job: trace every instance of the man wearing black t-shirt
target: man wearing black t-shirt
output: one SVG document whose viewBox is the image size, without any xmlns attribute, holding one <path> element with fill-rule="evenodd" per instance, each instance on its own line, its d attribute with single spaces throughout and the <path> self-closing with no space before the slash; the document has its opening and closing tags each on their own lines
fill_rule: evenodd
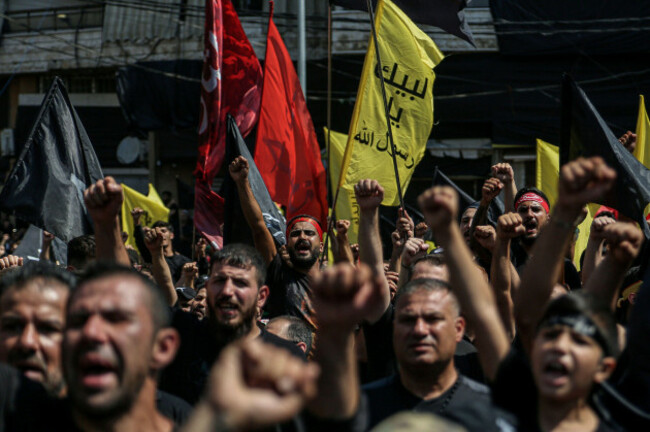
<svg viewBox="0 0 650 432">
<path fill-rule="evenodd" d="M 304 359 L 304 353 L 291 342 L 280 338 L 266 331 L 257 325 L 257 315 L 263 306 L 269 294 L 269 287 L 264 284 L 265 276 L 265 265 L 259 253 L 251 247 L 243 244 L 230 244 L 215 253 L 212 258 L 210 276 L 206 284 L 207 292 L 207 319 L 201 321 L 195 315 L 178 310 L 174 311 L 173 325 L 181 333 L 181 347 L 175 360 L 163 373 L 160 384 L 161 388 L 184 399 L 193 404 L 197 402 L 203 391 L 209 374 L 210 367 L 224 347 L 235 340 L 259 338 L 266 342 L 287 349 L 293 354 Z"/>
<path fill-rule="evenodd" d="M 486 387 L 459 374 L 454 365 L 454 355 L 458 342 L 462 339 L 465 324 L 456 299 L 445 282 L 433 279 L 418 279 L 411 282 L 399 291 L 395 300 L 393 343 L 399 367 L 397 375 L 364 386 L 361 394 L 358 387 L 349 385 L 356 379 L 356 364 L 351 339 L 355 322 L 374 309 L 376 302 L 376 284 L 365 266 L 357 270 L 344 266 L 337 266 L 325 274 L 322 281 L 315 284 L 316 310 L 320 324 L 315 359 L 320 363 L 322 371 L 317 399 L 310 405 L 310 411 L 314 417 L 313 427 L 324 430 L 329 427 L 355 431 L 368 430 L 392 414 L 405 410 L 422 411 L 453 418 L 455 413 L 469 403 L 483 407 L 482 412 L 490 412 L 490 394 Z M 480 430 L 489 430 L 490 424 L 483 423 Z M 465 425 L 474 431 L 471 423 Z M 485 421 L 495 420 L 491 417 Z"/>
<path fill-rule="evenodd" d="M 230 174 L 236 184 L 243 212 L 247 222 L 251 229 L 255 246 L 268 266 L 268 275 L 267 282 L 270 288 L 270 297 L 265 309 L 272 317 L 283 315 L 298 316 L 315 328 L 311 298 L 310 282 L 319 272 L 319 256 L 322 250 L 322 229 L 319 221 L 311 215 L 301 215 L 294 218 L 287 223 L 287 250 L 289 258 L 286 262 L 278 251 L 273 238 L 266 226 L 261 210 L 253 195 L 248 178 L 249 165 L 245 157 L 239 156 L 229 166 Z"/>
</svg>

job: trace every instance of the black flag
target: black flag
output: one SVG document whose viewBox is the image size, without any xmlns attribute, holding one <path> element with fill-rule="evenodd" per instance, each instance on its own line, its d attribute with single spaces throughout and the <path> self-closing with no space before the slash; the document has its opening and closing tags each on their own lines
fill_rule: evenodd
<svg viewBox="0 0 650 432">
<path fill-rule="evenodd" d="M 563 165 L 578 157 L 601 156 L 607 164 L 617 172 L 617 178 L 613 190 L 598 203 L 614 208 L 624 215 L 638 222 L 644 231 L 646 238 L 650 238 L 650 230 L 644 216 L 644 209 L 650 201 L 650 171 L 640 162 L 621 144 L 591 103 L 585 93 L 573 80 L 570 76 L 564 74 L 563 81 L 562 106 L 562 131 L 560 147 L 560 164 Z"/>
<path fill-rule="evenodd" d="M 94 232 L 83 201 L 83 191 L 91 184 L 104 177 L 91 143 L 82 124 L 70 102 L 62 81 L 56 77 L 43 102 L 36 120 L 23 149 L 0 194 L 0 208 L 49 232 L 66 242 L 76 237 Z"/>
<path fill-rule="evenodd" d="M 248 178 L 253 194 L 261 209 L 267 227 L 278 245 L 286 245 L 286 224 L 285 220 L 272 200 L 262 178 L 244 141 L 234 119 L 228 114 L 227 119 L 226 155 L 225 163 L 229 163 L 239 156 L 244 156 L 249 164 L 249 171 Z M 235 243 L 235 242 L 252 244 L 252 239 L 250 235 L 250 230 L 243 215 L 236 187 L 230 175 L 226 173 L 222 194 L 225 200 L 224 231 L 224 244 Z"/>
<path fill-rule="evenodd" d="M 464 10 L 467 5 L 468 1 L 464 0 L 393 0 L 393 3 L 398 7 L 416 23 L 435 26 L 447 32 L 465 40 L 474 46 L 476 46 L 469 26 L 466 20 Z M 341 6 L 346 8 L 367 11 L 367 0 L 330 0 L 331 4 Z M 377 0 L 373 0 L 373 8 L 376 8 Z"/>
</svg>

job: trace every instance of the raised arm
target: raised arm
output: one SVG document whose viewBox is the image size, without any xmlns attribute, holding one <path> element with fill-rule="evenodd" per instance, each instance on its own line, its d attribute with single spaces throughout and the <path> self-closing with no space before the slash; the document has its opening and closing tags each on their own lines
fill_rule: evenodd
<svg viewBox="0 0 650 432">
<path fill-rule="evenodd" d="M 39 257 L 40 260 L 45 261 L 50 261 L 51 257 L 51 245 L 54 239 L 54 235 L 43 229 L 42 236 L 42 242 L 41 251 Z"/>
<path fill-rule="evenodd" d="M 521 289 L 515 297 L 515 315 L 518 334 L 526 351 L 530 353 L 535 330 L 551 294 L 553 287 L 559 279 L 563 267 L 565 251 L 574 233 L 577 220 L 581 217 L 583 206 L 589 202 L 595 201 L 611 188 L 616 177 L 615 171 L 608 167 L 599 156 L 587 159 L 579 158 L 561 167 L 558 189 L 558 198 L 549 222 L 542 230 L 531 251 L 531 258 L 525 267 L 521 282 Z"/>
<path fill-rule="evenodd" d="M 514 307 L 512 295 L 512 274 L 517 272 L 513 268 L 510 258 L 510 249 L 511 239 L 517 237 L 525 232 L 521 216 L 516 213 L 507 213 L 499 217 L 497 225 L 497 238 L 491 264 L 491 281 L 500 315 L 505 328 L 508 333 L 511 340 L 514 338 L 515 332 Z"/>
<path fill-rule="evenodd" d="M 99 180 L 84 191 L 84 201 L 89 214 L 93 222 L 96 245 L 96 259 L 101 260 L 113 261 L 130 267 L 130 261 L 122 239 L 119 219 L 123 200 L 123 194 L 122 187 L 111 176 Z"/>
<path fill-rule="evenodd" d="M 403 250 L 405 242 L 410 238 L 414 236 L 414 231 L 415 229 L 413 221 L 404 209 L 398 209 L 398 220 L 396 225 L 397 229 L 391 234 L 392 250 L 388 268 L 388 271 L 395 272 L 399 272 L 401 261 L 401 254 Z"/>
<path fill-rule="evenodd" d="M 504 186 L 504 212 L 514 212 L 514 198 L 517 192 L 517 187 L 514 178 L 514 171 L 509 163 L 499 163 L 491 167 L 493 177 L 494 177 L 500 180 Z"/>
<path fill-rule="evenodd" d="M 463 314 L 476 331 L 475 341 L 484 372 L 489 379 L 493 379 L 500 363 L 508 352 L 510 343 L 498 313 L 493 293 L 482 273 L 473 261 L 471 252 L 467 246 L 457 223 L 458 199 L 456 192 L 450 186 L 434 187 L 424 192 L 419 198 L 419 204 L 427 222 L 439 243 L 445 250 L 445 259 L 449 269 L 450 284 L 460 303 Z"/>
<path fill-rule="evenodd" d="M 613 224 L 608 224 L 603 227 L 601 237 L 607 242 L 608 252 L 606 256 L 594 271 L 584 287 L 585 291 L 591 292 L 597 297 L 607 302 L 615 310 L 618 293 L 626 273 L 631 264 L 638 254 L 643 241 L 643 234 L 637 226 L 631 223 L 618 222 Z"/>
<path fill-rule="evenodd" d="M 478 226 L 486 225 L 488 222 L 488 213 L 490 204 L 499 194 L 503 187 L 501 181 L 496 178 L 489 178 L 484 183 L 482 189 L 482 195 L 479 206 L 474 216 L 470 230 L 470 244 L 471 250 L 475 252 L 483 259 L 487 261 L 490 259 L 488 251 L 483 248 L 474 236 L 475 231 Z"/>
<path fill-rule="evenodd" d="M 194 289 L 195 280 L 199 273 L 197 262 L 188 262 L 183 265 L 180 278 L 175 282 L 175 287 L 188 287 Z"/>
<path fill-rule="evenodd" d="M 594 270 L 600 264 L 603 259 L 603 244 L 604 246 L 603 229 L 607 225 L 616 223 L 616 220 L 610 217 L 602 216 L 594 219 L 590 227 L 590 231 L 581 271 L 581 281 L 583 285 L 586 284 Z"/>
<path fill-rule="evenodd" d="M 368 266 L 362 263 L 356 268 L 345 263 L 341 263 L 323 272 L 313 281 L 314 307 L 318 324 L 317 335 L 317 343 L 313 359 L 320 365 L 321 373 L 318 383 L 319 393 L 308 406 L 309 411 L 318 418 L 336 420 L 349 419 L 357 412 L 360 399 L 360 391 L 354 343 L 354 328 L 376 310 L 383 302 L 384 280 L 376 275 Z"/>
<path fill-rule="evenodd" d="M 378 209 L 383 199 L 384 191 L 377 181 L 368 179 L 360 180 L 354 187 L 357 203 L 360 209 L 359 228 L 358 241 L 359 239 L 360 262 L 367 264 L 372 271 L 374 276 L 383 281 L 384 288 L 382 292 L 384 300 L 381 305 L 378 305 L 378 309 L 368 314 L 367 318 L 370 323 L 374 323 L 382 316 L 389 304 L 390 300 L 390 293 L 388 283 L 385 277 L 384 271 L 382 246 L 379 229 L 379 214 Z"/>
<path fill-rule="evenodd" d="M 248 179 L 249 167 L 249 163 L 243 156 L 239 156 L 229 164 L 229 172 L 237 187 L 242 210 L 245 218 L 251 230 L 256 249 L 260 252 L 267 264 L 271 262 L 277 253 L 275 242 L 264 221 L 262 212 L 257 201 L 254 196 Z"/>
<path fill-rule="evenodd" d="M 171 273 L 168 265 L 164 257 L 163 246 L 163 235 L 160 228 L 145 229 L 144 236 L 145 244 L 152 257 L 152 272 L 157 285 L 162 291 L 167 301 L 169 306 L 173 306 L 177 303 L 178 297 L 173 282 Z"/>
<path fill-rule="evenodd" d="M 336 252 L 334 255 L 335 259 L 335 263 L 342 262 L 347 262 L 354 265 L 354 257 L 349 243 L 348 232 L 350 225 L 350 221 L 348 220 L 338 219 L 335 224 L 335 231 L 334 235 L 331 235 L 332 240 L 336 239 L 332 246 L 336 246 Z"/>
</svg>

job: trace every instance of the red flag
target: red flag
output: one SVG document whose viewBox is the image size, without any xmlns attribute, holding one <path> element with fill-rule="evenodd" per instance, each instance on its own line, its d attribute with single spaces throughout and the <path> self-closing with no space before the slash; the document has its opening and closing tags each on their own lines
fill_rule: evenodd
<svg viewBox="0 0 650 432">
<path fill-rule="evenodd" d="M 212 243 L 213 247 L 221 249 L 223 245 L 223 226 L 224 216 L 223 212 L 224 206 L 224 200 L 218 194 L 211 190 L 208 184 L 202 182 L 197 179 L 195 187 L 195 206 L 194 223 L 196 228 Z"/>
<path fill-rule="evenodd" d="M 298 214 L 307 214 L 319 218 L 322 226 L 325 227 L 328 207 L 326 196 L 326 177 L 314 128 L 295 69 L 280 35 L 272 19 L 272 5 L 271 8 L 266 51 L 264 84 L 257 135 L 255 161 L 273 200 L 287 207 L 287 220 Z"/>
<path fill-rule="evenodd" d="M 253 127 L 257 119 L 261 96 L 262 70 L 254 51 L 247 38 L 232 4 L 231 0 L 206 0 L 206 20 L 204 40 L 205 49 L 201 93 L 201 110 L 199 129 L 199 155 L 195 172 L 197 179 L 210 183 L 218 172 L 223 162 L 225 150 L 226 118 L 227 113 L 234 117 L 243 136 L 247 135 Z"/>
</svg>

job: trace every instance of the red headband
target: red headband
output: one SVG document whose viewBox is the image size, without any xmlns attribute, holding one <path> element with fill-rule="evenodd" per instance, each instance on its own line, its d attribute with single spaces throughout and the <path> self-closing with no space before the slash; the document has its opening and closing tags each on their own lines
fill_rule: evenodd
<svg viewBox="0 0 650 432">
<path fill-rule="evenodd" d="M 322 229 L 318 223 L 315 220 L 308 217 L 300 217 L 295 219 L 294 219 L 287 228 L 287 237 L 289 237 L 291 232 L 291 230 L 297 223 L 302 222 L 306 222 L 312 225 L 316 230 L 320 239 L 322 240 L 323 233 Z"/>
<path fill-rule="evenodd" d="M 541 196 L 533 192 L 529 192 L 524 194 L 519 198 L 515 204 L 515 212 L 522 202 L 531 201 L 539 203 L 545 210 L 548 215 L 549 211 L 549 205 Z"/>
</svg>

